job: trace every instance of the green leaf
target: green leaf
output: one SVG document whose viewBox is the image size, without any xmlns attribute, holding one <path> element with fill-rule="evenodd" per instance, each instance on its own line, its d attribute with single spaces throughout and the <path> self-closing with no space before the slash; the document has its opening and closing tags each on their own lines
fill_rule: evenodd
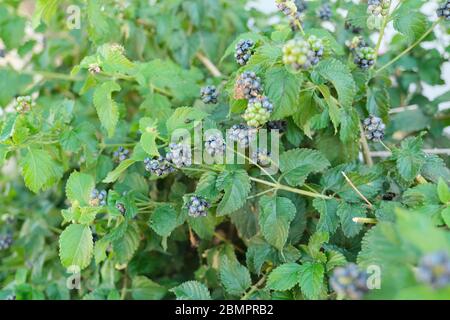
<svg viewBox="0 0 450 320">
<path fill-rule="evenodd" d="M 308 34 L 313 35 L 324 40 L 327 44 L 327 46 L 331 48 L 337 55 L 344 55 L 345 51 L 343 47 L 339 44 L 335 38 L 330 32 L 325 29 L 311 28 L 313 29 L 308 29 Z"/>
<path fill-rule="evenodd" d="M 300 93 L 298 111 L 295 112 L 292 117 L 296 125 L 303 130 L 308 137 L 312 138 L 311 127 L 309 123 L 312 117 L 320 113 L 320 111 L 314 99 L 313 100 L 314 95 L 312 91 L 305 91 Z"/>
<path fill-rule="evenodd" d="M 274 106 L 274 111 L 271 117 L 273 119 L 281 119 L 289 116 L 295 113 L 299 93 L 302 81 L 301 76 L 290 73 L 285 67 L 280 66 L 268 69 L 265 75 L 265 93 L 273 104 Z"/>
<path fill-rule="evenodd" d="M 95 186 L 95 182 L 93 177 L 87 174 L 81 173 L 76 171 L 72 173 L 67 181 L 66 188 L 66 196 L 73 204 L 76 200 L 80 206 L 85 206 L 89 204 L 90 194 Z"/>
<path fill-rule="evenodd" d="M 208 288 L 203 284 L 197 281 L 187 281 L 176 287 L 169 290 L 176 295 L 177 300 L 211 300 L 211 297 Z"/>
<path fill-rule="evenodd" d="M 0 132 L 0 142 L 3 142 L 10 138 L 14 133 L 15 126 L 17 117 L 17 113 L 8 113 L 5 120 L 1 128 L 2 128 Z"/>
<path fill-rule="evenodd" d="M 195 194 L 200 195 L 208 199 L 212 200 L 216 198 L 219 194 L 219 190 L 216 187 L 217 180 L 218 176 L 217 173 L 209 171 L 210 172 L 205 172 L 200 178 L 197 184 Z"/>
<path fill-rule="evenodd" d="M 40 24 L 41 20 L 42 20 L 48 24 L 53 16 L 55 15 L 58 8 L 58 5 L 61 0 L 38 0 L 36 4 L 36 8 L 34 14 L 33 13 L 32 26 L 36 29 Z"/>
<path fill-rule="evenodd" d="M 293 186 L 299 186 L 303 185 L 308 175 L 312 173 L 321 172 L 330 165 L 329 161 L 319 151 L 307 149 L 293 149 L 283 153 L 280 157 L 280 169 L 283 174 L 286 181 Z"/>
<path fill-rule="evenodd" d="M 338 207 L 337 214 L 340 218 L 342 229 L 346 237 L 352 237 L 358 234 L 362 229 L 362 224 L 356 223 L 352 219 L 356 217 L 366 217 L 366 211 L 361 204 L 352 204 L 344 202 L 341 202 Z"/>
<path fill-rule="evenodd" d="M 141 136 L 140 143 L 145 152 L 152 156 L 159 156 L 159 153 L 156 142 L 157 134 L 156 132 L 144 132 Z"/>
<path fill-rule="evenodd" d="M 219 271 L 221 283 L 222 283 L 227 293 L 237 296 L 243 294 L 251 285 L 251 281 L 250 274 L 246 267 L 242 266 L 237 260 L 232 260 L 225 255 L 222 255 L 220 259 Z"/>
<path fill-rule="evenodd" d="M 310 262 L 306 262 L 300 266 L 299 275 L 299 281 L 300 287 L 302 292 L 306 298 L 311 300 L 318 299 L 322 290 L 323 286 L 324 272 L 324 268 L 322 264 L 318 263 Z"/>
<path fill-rule="evenodd" d="M 190 107 L 179 107 L 170 117 L 167 121 L 166 124 L 168 132 L 171 133 L 178 129 L 187 129 L 189 130 L 193 128 L 195 122 L 203 120 L 208 114 L 204 112 L 199 109 Z"/>
<path fill-rule="evenodd" d="M 327 232 L 323 232 L 317 231 L 319 232 L 314 233 L 310 238 L 307 249 L 308 249 L 308 253 L 313 259 L 321 261 L 322 260 L 323 254 L 321 251 L 322 246 L 329 241 L 329 235 Z"/>
<path fill-rule="evenodd" d="M 60 247 L 60 258 L 64 267 L 77 266 L 82 269 L 83 269 L 89 265 L 93 251 L 93 242 L 91 230 L 88 226 L 77 224 L 71 224 L 61 233 L 59 241 Z"/>
<path fill-rule="evenodd" d="M 447 226 L 448 227 L 450 227 L 450 207 L 446 207 L 448 208 L 443 209 L 441 213 L 442 218 Z"/>
<path fill-rule="evenodd" d="M 273 290 L 283 291 L 288 290 L 295 286 L 299 282 L 300 272 L 302 270 L 300 265 L 296 263 L 286 263 L 281 265 L 276 268 L 269 274 L 266 286 L 266 288 Z"/>
<path fill-rule="evenodd" d="M 259 222 L 262 233 L 267 242 L 274 246 L 276 248 L 281 251 L 286 243 L 289 233 L 290 224 L 294 218 L 296 213 L 296 208 L 292 201 L 287 198 L 281 197 L 276 197 L 262 196 L 259 203 L 261 208 Z"/>
<path fill-rule="evenodd" d="M 115 131 L 116 126 L 119 118 L 119 114 L 118 107 L 116 103 L 112 98 L 112 92 L 120 91 L 121 87 L 117 83 L 113 81 L 109 81 L 104 83 L 96 89 L 94 93 L 93 102 L 102 125 L 107 131 L 109 137 L 113 136 Z"/>
<path fill-rule="evenodd" d="M 333 234 L 336 230 L 339 225 L 339 218 L 337 215 L 338 200 L 334 199 L 323 199 L 317 198 L 313 200 L 313 205 L 316 210 L 320 213 L 320 217 L 317 226 L 317 231 L 324 231 Z"/>
<path fill-rule="evenodd" d="M 114 171 L 109 172 L 107 176 L 103 181 L 105 183 L 112 183 L 116 181 L 125 170 L 136 162 L 136 160 L 132 159 L 127 159 L 123 161 L 113 170 Z"/>
<path fill-rule="evenodd" d="M 318 64 L 314 70 L 321 76 L 333 84 L 338 94 L 338 99 L 341 105 L 345 108 L 350 108 L 356 93 L 356 86 L 353 78 L 347 66 L 341 62 L 335 59 L 327 59 L 322 61 Z"/>
<path fill-rule="evenodd" d="M 149 222 L 150 227 L 159 235 L 163 237 L 168 237 L 174 229 L 178 226 L 177 213 L 171 205 L 167 204 L 162 205 L 157 207 L 150 217 Z"/>
<path fill-rule="evenodd" d="M 409 43 L 411 43 L 418 39 L 426 30 L 428 26 L 428 21 L 427 17 L 423 14 L 416 11 L 412 11 L 407 4 L 400 6 L 394 15 L 394 22 L 393 24 L 395 29 L 406 37 Z"/>
<path fill-rule="evenodd" d="M 139 229 L 136 223 L 128 223 L 126 230 L 122 237 L 113 241 L 113 246 L 117 261 L 121 264 L 128 263 L 133 256 L 139 245 L 140 240 Z"/>
<path fill-rule="evenodd" d="M 36 193 L 41 189 L 45 189 L 50 183 L 60 178 L 62 174 L 62 168 L 50 157 L 49 153 L 39 149 L 29 148 L 25 156 L 21 159 L 20 163 L 22 167 L 22 173 L 25 181 L 25 185 L 32 191 Z"/>
<path fill-rule="evenodd" d="M 444 204 L 446 204 L 450 202 L 450 189 L 445 181 L 441 178 L 440 177 L 437 187 L 437 191 L 440 201 Z"/>
<path fill-rule="evenodd" d="M 388 113 L 390 106 L 390 99 L 388 91 L 385 87 L 370 87 L 369 85 L 367 93 L 367 102 L 366 107 L 368 112 L 373 115 L 381 117 L 385 122 L 388 121 Z"/>
<path fill-rule="evenodd" d="M 167 294 L 167 289 L 144 276 L 137 276 L 132 279 L 132 284 L 131 293 L 134 300 L 160 300 Z"/>
<path fill-rule="evenodd" d="M 409 137 L 402 141 L 400 149 L 393 149 L 393 155 L 396 161 L 397 168 L 401 177 L 407 181 L 413 180 L 419 173 L 422 167 L 425 162 L 425 155 L 422 149 L 422 141 L 420 136 L 418 137 Z"/>
<path fill-rule="evenodd" d="M 216 186 L 218 190 L 224 190 L 224 195 L 217 208 L 217 212 L 219 216 L 228 214 L 233 212 L 239 209 L 243 206 L 246 201 L 248 195 L 251 188 L 250 180 L 246 171 L 242 170 L 237 170 L 235 171 L 225 171 L 220 174 L 217 179 Z"/>
</svg>

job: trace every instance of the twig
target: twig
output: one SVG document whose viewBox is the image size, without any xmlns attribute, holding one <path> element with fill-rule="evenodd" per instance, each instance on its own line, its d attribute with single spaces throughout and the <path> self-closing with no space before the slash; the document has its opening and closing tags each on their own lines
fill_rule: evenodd
<svg viewBox="0 0 450 320">
<path fill-rule="evenodd" d="M 226 243 L 228 243 L 232 245 L 235 249 L 237 251 L 241 253 L 245 253 L 245 251 L 241 248 L 233 243 L 229 240 L 223 236 L 218 232 L 215 232 L 214 235 L 216 238 Z"/>
<path fill-rule="evenodd" d="M 197 52 L 196 56 L 209 71 L 214 77 L 221 77 L 222 75 L 222 74 L 219 69 L 215 66 L 215 64 L 210 61 L 207 57 L 200 52 Z"/>
<path fill-rule="evenodd" d="M 362 148 L 362 151 L 365 163 L 369 166 L 373 166 L 373 161 L 371 157 L 371 154 L 369 146 L 367 140 L 365 136 L 364 130 L 361 124 L 359 124 L 361 138 L 360 139 L 361 144 Z"/>
<path fill-rule="evenodd" d="M 434 149 L 425 149 L 421 150 L 425 153 L 430 154 L 441 154 L 450 155 L 450 149 L 440 149 L 436 148 Z M 388 151 L 373 151 L 370 153 L 372 157 L 376 157 L 385 158 L 390 157 L 392 154 L 392 152 Z"/>
<path fill-rule="evenodd" d="M 267 276 L 266 274 L 262 276 L 257 283 L 250 288 L 242 297 L 241 300 L 247 300 L 258 288 L 260 286 L 266 281 Z"/>
<path fill-rule="evenodd" d="M 371 218 L 356 217 L 352 218 L 352 221 L 356 223 L 365 224 L 375 224 L 379 221 L 375 220 L 377 219 Z"/>
<path fill-rule="evenodd" d="M 345 173 L 346 172 L 341 171 L 341 173 L 344 177 L 348 183 L 362 199 L 366 202 L 370 209 L 373 209 L 373 205 L 371 203 L 357 188 L 353 183 L 347 176 Z"/>
<path fill-rule="evenodd" d="M 417 105 L 411 105 L 409 106 L 393 108 L 389 110 L 389 114 L 393 114 L 400 113 L 406 111 L 410 111 L 419 109 Z"/>
</svg>

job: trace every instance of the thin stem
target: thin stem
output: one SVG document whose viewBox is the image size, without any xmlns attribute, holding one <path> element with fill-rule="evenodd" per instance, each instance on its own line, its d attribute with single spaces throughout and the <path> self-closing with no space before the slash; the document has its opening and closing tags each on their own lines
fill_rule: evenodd
<svg viewBox="0 0 450 320">
<path fill-rule="evenodd" d="M 200 52 L 198 52 L 197 51 L 196 56 L 214 77 L 220 77 L 223 75 L 213 62 Z"/>
<path fill-rule="evenodd" d="M 386 15 L 383 20 L 379 35 L 377 43 L 375 49 L 375 63 L 377 59 L 379 54 L 379 50 L 384 36 L 386 26 L 388 22 L 388 15 Z"/>
<path fill-rule="evenodd" d="M 82 78 L 69 75 L 60 73 L 46 71 L 38 70 L 31 70 L 33 71 L 27 70 L 21 70 L 20 72 L 21 74 L 32 75 L 38 75 L 43 77 L 47 79 L 53 79 L 71 81 L 79 81 L 83 80 Z"/>
<path fill-rule="evenodd" d="M 392 153 L 392 150 L 385 144 L 384 143 L 382 140 L 379 140 L 380 143 L 387 151 Z"/>
<path fill-rule="evenodd" d="M 360 140 L 362 148 L 362 151 L 365 163 L 369 166 L 373 166 L 373 161 L 371 157 L 371 154 L 369 146 L 365 135 L 364 130 L 361 124 L 359 124 L 360 132 L 360 136 L 361 136 Z"/>
<path fill-rule="evenodd" d="M 123 300 L 126 298 L 127 290 L 128 278 L 126 274 L 125 274 L 122 288 L 121 293 L 121 295 L 120 299 Z M 126 272 L 126 269 L 125 270 Z"/>
<path fill-rule="evenodd" d="M 297 19 L 293 19 L 295 20 L 295 24 L 299 29 L 303 36 L 305 36 L 305 33 L 300 21 Z"/>
<path fill-rule="evenodd" d="M 416 46 L 433 31 L 434 27 L 440 22 L 440 18 L 438 20 L 434 22 L 428 30 L 418 39 L 398 55 L 390 61 L 377 70 L 376 69 L 375 75 L 377 74 L 388 67 L 394 63 L 406 54 Z"/>
<path fill-rule="evenodd" d="M 356 217 L 352 218 L 352 221 L 356 223 L 365 224 L 375 224 L 379 221 L 375 220 L 377 219 L 371 218 Z"/>
<path fill-rule="evenodd" d="M 238 246 L 234 244 L 229 240 L 223 236 L 218 232 L 215 232 L 214 235 L 216 238 L 224 242 L 231 244 L 235 249 L 237 251 L 241 253 L 245 253 L 245 251 L 243 249 Z"/>
<path fill-rule="evenodd" d="M 277 189 L 275 188 L 272 188 L 265 190 L 249 197 L 248 196 L 247 200 L 261 196 L 265 194 L 273 191 Z"/>
<path fill-rule="evenodd" d="M 254 285 L 242 296 L 241 300 L 247 300 L 258 288 L 260 286 L 266 281 L 267 276 L 266 274 L 262 276 L 255 285 Z"/>
<path fill-rule="evenodd" d="M 346 172 L 341 171 L 341 173 L 344 177 L 345 179 L 348 183 L 355 191 L 368 205 L 370 209 L 373 209 L 373 206 L 369 200 L 362 194 L 348 177 L 345 173 Z"/>
<path fill-rule="evenodd" d="M 450 149 L 441 149 L 435 148 L 437 149 L 425 149 L 421 150 L 425 153 L 430 154 L 442 154 L 449 155 L 450 157 Z M 390 151 L 375 151 L 371 152 L 371 154 L 372 157 L 379 157 L 383 158 L 388 157 L 392 155 L 392 152 Z"/>
</svg>

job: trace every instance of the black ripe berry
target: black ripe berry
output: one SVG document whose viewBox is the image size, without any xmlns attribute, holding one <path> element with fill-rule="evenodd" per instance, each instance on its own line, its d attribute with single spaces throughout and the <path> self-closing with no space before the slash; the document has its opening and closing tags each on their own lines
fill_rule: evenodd
<svg viewBox="0 0 450 320">
<path fill-rule="evenodd" d="M 125 147 L 120 146 L 114 153 L 113 155 L 114 161 L 119 162 L 121 162 L 127 159 L 130 155 L 130 154 L 129 150 L 124 148 Z"/>
<path fill-rule="evenodd" d="M 209 85 L 208 86 L 201 88 L 201 93 L 200 91 L 202 101 L 206 104 L 216 104 L 218 101 L 218 94 L 217 89 L 215 86 Z"/>
<path fill-rule="evenodd" d="M 258 96 L 262 94 L 263 89 L 262 87 L 261 80 L 254 72 L 248 71 L 244 71 L 239 77 L 236 82 L 235 87 L 235 99 L 250 99 Z"/>
<path fill-rule="evenodd" d="M 248 147 L 251 141 L 254 141 L 256 138 L 256 132 L 257 132 L 256 128 L 250 127 L 245 124 L 237 124 L 233 126 L 228 130 L 227 134 L 229 139 L 236 142 L 242 147 Z"/>
<path fill-rule="evenodd" d="M 450 0 L 447 0 L 438 7 L 437 12 L 438 17 L 444 17 L 444 19 L 449 20 L 450 20 Z"/>
<path fill-rule="evenodd" d="M 126 209 L 124 204 L 119 202 L 117 202 L 115 207 L 117 208 L 119 212 L 123 215 L 126 213 Z"/>
<path fill-rule="evenodd" d="M 252 161 L 262 167 L 266 167 L 270 165 L 271 161 L 271 153 L 265 149 L 259 148 L 257 150 L 252 153 Z"/>
<path fill-rule="evenodd" d="M 247 64 L 250 58 L 253 53 L 253 49 L 255 44 L 254 41 L 250 40 L 241 40 L 236 44 L 235 51 L 235 58 L 237 63 L 242 66 Z"/>
<path fill-rule="evenodd" d="M 354 63 L 359 67 L 363 69 L 367 69 L 374 65 L 375 59 L 375 52 L 373 48 L 369 47 L 360 47 L 355 49 L 354 54 Z"/>
<path fill-rule="evenodd" d="M 208 209 L 210 205 L 205 199 L 199 196 L 190 196 L 187 206 L 189 216 L 196 217 L 205 217 L 207 214 Z"/>
<path fill-rule="evenodd" d="M 152 174 L 153 174 L 159 177 L 162 176 L 166 175 L 175 171 L 175 170 L 172 164 L 163 157 L 161 156 L 159 157 L 154 159 L 146 158 L 144 161 L 145 169 Z"/>
<path fill-rule="evenodd" d="M 450 258 L 447 252 L 443 251 L 439 251 L 430 253 L 422 257 L 418 265 L 416 273 L 417 280 L 421 282 L 425 283 L 435 288 L 441 288 L 450 285 Z"/>
<path fill-rule="evenodd" d="M 357 265 L 353 263 L 349 263 L 344 267 L 339 267 L 334 270 L 333 274 L 330 279 L 330 284 L 333 290 L 337 293 L 339 297 L 355 300 L 359 300 L 363 298 L 364 294 L 368 291 L 367 282 L 368 274 L 359 269 Z"/>
<path fill-rule="evenodd" d="M 362 29 L 362 28 L 355 26 L 348 20 L 346 20 L 345 23 L 345 29 L 350 31 L 351 32 L 355 34 L 357 34 L 361 33 Z"/>
<path fill-rule="evenodd" d="M 90 205 L 95 206 L 106 206 L 107 192 L 104 190 L 99 191 L 98 189 L 93 189 L 90 196 Z"/>
<path fill-rule="evenodd" d="M 364 118 L 363 124 L 366 136 L 367 139 L 371 141 L 379 141 L 383 139 L 384 137 L 385 125 L 380 118 L 372 115 L 365 119 Z"/>
<path fill-rule="evenodd" d="M 13 243 L 13 239 L 12 234 L 8 233 L 4 235 L 1 235 L 0 238 L 0 251 L 9 249 Z"/>
<path fill-rule="evenodd" d="M 327 4 L 325 4 L 318 10 L 318 14 L 317 12 L 319 18 L 324 21 L 327 21 L 331 19 L 332 15 L 331 7 Z"/>
<path fill-rule="evenodd" d="M 176 167 L 178 168 L 187 167 L 191 165 L 192 164 L 192 160 L 191 151 L 190 145 L 183 143 L 171 143 L 169 146 L 170 151 L 166 154 L 166 159 Z"/>
<path fill-rule="evenodd" d="M 271 121 L 267 122 L 266 126 L 268 130 L 279 130 L 279 133 L 282 133 L 286 131 L 287 125 L 287 121 L 285 120 L 273 120 L 275 121 Z"/>
<path fill-rule="evenodd" d="M 208 136 L 204 144 L 206 152 L 212 157 L 219 156 L 223 155 L 223 154 L 225 150 L 225 142 L 221 134 L 220 133 L 216 133 Z"/>
</svg>

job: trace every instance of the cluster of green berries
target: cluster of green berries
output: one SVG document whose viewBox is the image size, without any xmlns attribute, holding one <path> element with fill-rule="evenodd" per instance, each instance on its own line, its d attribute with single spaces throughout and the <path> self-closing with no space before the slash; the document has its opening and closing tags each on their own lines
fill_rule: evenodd
<svg viewBox="0 0 450 320">
<path fill-rule="evenodd" d="M 130 152 L 129 150 L 124 148 L 125 147 L 120 146 L 116 151 L 114 151 L 113 155 L 114 161 L 119 162 L 121 162 L 125 160 L 130 157 Z"/>
<path fill-rule="evenodd" d="M 210 204 L 203 198 L 199 196 L 191 196 L 187 204 L 187 207 L 189 216 L 197 218 L 198 217 L 203 217 L 207 216 L 207 212 L 209 207 L 210 209 Z"/>
<path fill-rule="evenodd" d="M 125 215 L 126 211 L 125 205 L 123 203 L 118 202 L 115 206 L 122 215 Z"/>
<path fill-rule="evenodd" d="M 418 281 L 431 285 L 434 288 L 442 288 L 450 285 L 450 258 L 447 252 L 443 251 L 438 251 L 426 255 L 422 257 L 418 265 L 416 275 Z"/>
<path fill-rule="evenodd" d="M 370 47 L 366 46 L 364 47 L 359 47 L 354 50 L 354 63 L 360 68 L 365 70 L 370 68 L 370 67 L 374 65 L 375 61 L 376 54 L 374 49 Z"/>
<path fill-rule="evenodd" d="M 256 135 L 257 129 L 253 127 L 250 127 L 245 124 L 236 124 L 231 127 L 227 132 L 228 137 L 231 141 L 235 141 L 236 142 L 242 147 L 248 147 L 250 144 L 250 142 L 255 140 L 256 139 Z"/>
<path fill-rule="evenodd" d="M 273 105 L 270 101 L 266 96 L 259 96 L 249 100 L 248 105 L 245 112 L 242 117 L 246 121 L 248 126 L 253 127 L 259 127 L 264 124 L 268 121 L 273 110 Z"/>
<path fill-rule="evenodd" d="M 350 31 L 351 32 L 355 34 L 357 34 L 361 33 L 362 29 L 362 28 L 355 26 L 348 20 L 346 20 L 344 25 L 345 29 Z"/>
<path fill-rule="evenodd" d="M 281 133 L 285 132 L 287 128 L 287 121 L 285 120 L 274 120 L 272 121 L 268 121 L 266 124 L 266 128 L 269 130 L 278 130 L 280 134 Z"/>
<path fill-rule="evenodd" d="M 364 129 L 366 136 L 367 139 L 371 141 L 379 141 L 383 139 L 384 137 L 385 129 L 385 125 L 382 120 L 381 118 L 371 115 L 368 118 L 364 119 L 363 124 Z"/>
<path fill-rule="evenodd" d="M 144 159 L 144 162 L 145 170 L 159 177 L 162 176 L 166 175 L 175 171 L 175 169 L 172 164 L 163 157 L 159 156 L 158 158 L 152 159 L 148 158 Z"/>
<path fill-rule="evenodd" d="M 210 135 L 209 135 L 204 144 L 205 149 L 208 154 L 213 157 L 218 156 L 222 156 L 225 150 L 226 145 L 224 140 L 221 134 L 219 133 L 215 133 Z"/>
<path fill-rule="evenodd" d="M 192 164 L 192 160 L 191 151 L 190 145 L 183 143 L 171 143 L 169 146 L 170 151 L 166 154 L 166 159 L 176 167 L 178 168 L 187 167 L 191 165 Z"/>
<path fill-rule="evenodd" d="M 234 54 L 237 63 L 242 66 L 246 65 L 253 53 L 253 49 L 255 44 L 254 41 L 250 40 L 241 40 L 236 44 L 235 49 L 235 56 Z"/>
<path fill-rule="evenodd" d="M 353 263 L 349 263 L 344 267 L 339 267 L 334 270 L 333 274 L 330 279 L 330 284 L 333 290 L 337 293 L 339 298 L 345 298 L 355 300 L 359 300 L 363 298 L 364 294 L 368 291 L 367 282 L 368 277 L 367 273 L 359 269 L 357 265 Z"/>
<path fill-rule="evenodd" d="M 387 16 L 389 12 L 390 1 L 388 0 L 368 0 L 368 4 L 367 13 L 374 16 L 379 16 L 379 15 L 383 16 Z"/>
<path fill-rule="evenodd" d="M 317 13 L 317 14 L 319 18 L 320 19 L 324 21 L 328 21 L 331 19 L 332 15 L 332 13 L 330 5 L 327 3 L 320 7 Z"/>
<path fill-rule="evenodd" d="M 265 149 L 261 148 L 258 148 L 257 150 L 252 153 L 252 161 L 256 163 L 262 167 L 266 167 L 270 165 L 271 161 L 271 153 Z"/>
<path fill-rule="evenodd" d="M 13 237 L 11 233 L 6 233 L 8 234 L 2 235 L 0 237 L 0 251 L 9 249 L 13 243 Z"/>
<path fill-rule="evenodd" d="M 29 112 L 31 109 L 35 104 L 33 101 L 31 96 L 20 96 L 16 98 L 16 104 L 15 108 L 17 112 L 23 114 Z"/>
<path fill-rule="evenodd" d="M 293 39 L 289 41 L 284 45 L 283 50 L 283 63 L 291 66 L 294 70 L 307 69 L 314 65 L 318 63 L 323 55 L 324 51 L 323 41 L 314 36 L 311 36 L 306 40 L 302 38 Z"/>
<path fill-rule="evenodd" d="M 261 80 L 254 72 L 250 71 L 244 71 L 238 78 L 235 85 L 235 99 L 250 99 L 258 96 L 262 94 L 263 89 L 262 87 Z"/>
<path fill-rule="evenodd" d="M 104 206 L 106 205 L 107 193 L 105 190 L 98 191 L 100 190 L 96 189 L 97 188 L 93 189 L 90 195 L 90 202 L 89 202 L 91 206 Z"/>
<path fill-rule="evenodd" d="M 216 104 L 218 101 L 218 97 L 219 95 L 216 87 L 211 85 L 208 85 L 208 86 L 201 88 L 201 93 L 200 91 L 202 101 L 206 104 Z"/>
<path fill-rule="evenodd" d="M 437 12 L 437 16 L 439 17 L 443 17 L 447 20 L 450 20 L 450 0 L 447 0 L 438 7 Z"/>
<path fill-rule="evenodd" d="M 280 11 L 287 16 L 291 16 L 295 14 L 297 11 L 297 7 L 295 2 L 291 0 L 276 0 L 276 5 L 279 11 Z"/>
</svg>

